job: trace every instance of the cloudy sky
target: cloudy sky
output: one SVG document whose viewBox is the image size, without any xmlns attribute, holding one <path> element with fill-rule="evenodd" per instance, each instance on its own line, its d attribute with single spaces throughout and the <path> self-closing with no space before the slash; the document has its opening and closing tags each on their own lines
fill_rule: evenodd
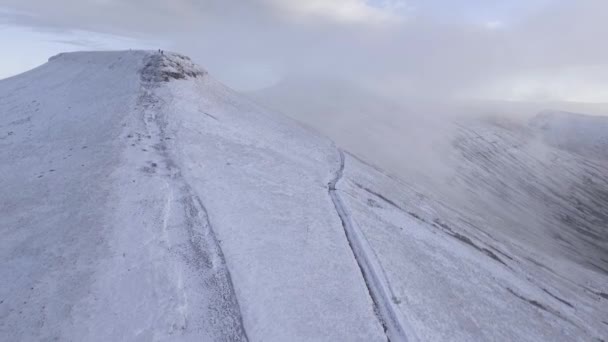
<svg viewBox="0 0 608 342">
<path fill-rule="evenodd" d="M 0 0 L 0 38 L 3 54 L 0 66 L 0 78 L 16 74 L 44 62 L 49 56 L 63 51 L 78 50 L 142 48 L 174 50 L 189 55 L 222 81 L 239 90 L 253 90 L 271 85 L 288 76 L 306 75 L 347 80 L 390 95 L 399 96 L 403 94 L 428 97 L 467 97 L 524 100 L 556 100 L 608 102 L 608 22 L 604 19 L 608 10 L 608 1 L 602 0 L 240 0 Z"/>
</svg>

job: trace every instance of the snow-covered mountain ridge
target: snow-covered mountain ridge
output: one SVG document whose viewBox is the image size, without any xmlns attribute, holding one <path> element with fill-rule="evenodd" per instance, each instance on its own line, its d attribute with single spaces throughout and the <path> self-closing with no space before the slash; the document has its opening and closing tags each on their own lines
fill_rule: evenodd
<svg viewBox="0 0 608 342">
<path fill-rule="evenodd" d="M 61 54 L 35 70 L 0 82 L 0 258 L 0 340 L 77 340 L 360 341 L 581 340 L 598 341 L 608 334 L 607 274 L 569 259 L 555 259 L 541 249 L 539 253 L 496 233 L 490 216 L 478 216 L 475 211 L 463 211 L 337 148 L 331 141 L 283 116 L 269 111 L 226 88 L 185 57 L 170 53 L 134 51 Z"/>
</svg>

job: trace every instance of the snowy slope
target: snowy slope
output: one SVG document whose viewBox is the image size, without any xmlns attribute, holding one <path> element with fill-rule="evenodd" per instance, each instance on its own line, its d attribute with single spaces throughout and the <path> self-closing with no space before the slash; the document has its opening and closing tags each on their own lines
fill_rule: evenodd
<svg viewBox="0 0 608 342">
<path fill-rule="evenodd" d="M 431 151 L 435 137 L 443 135 L 434 116 L 426 113 L 447 113 L 442 104 L 428 103 L 413 99 L 404 104 L 382 96 L 343 80 L 318 78 L 290 77 L 271 87 L 247 94 L 253 99 L 271 108 L 276 109 L 316 129 L 335 140 L 344 149 L 355 152 L 366 159 L 379 163 L 385 168 L 401 174 L 414 175 L 417 182 L 422 179 L 436 176 L 429 171 L 442 169 L 436 165 L 434 156 L 419 151 Z M 449 106 L 450 111 L 454 110 L 453 106 Z"/>
<path fill-rule="evenodd" d="M 372 303 L 328 194 L 327 184 L 337 163 L 338 153 L 330 141 L 302 128 L 291 121 L 263 110 L 252 103 L 241 100 L 229 90 L 207 76 L 192 82 L 173 82 L 153 92 L 159 96 L 160 108 L 152 108 L 160 133 L 160 143 L 166 145 L 173 159 L 162 161 L 161 165 L 174 163 L 205 205 L 232 274 L 248 337 L 254 341 L 316 340 L 382 340 L 384 335 L 373 311 Z"/>
<path fill-rule="evenodd" d="M 498 124 L 455 128 L 459 138 L 449 144 L 462 155 L 456 159 L 458 173 L 445 193 L 407 183 L 338 149 L 330 140 L 245 99 L 212 79 L 205 71 L 181 55 L 134 51 L 61 54 L 35 70 L 0 82 L 0 258 L 0 340 L 80 340 L 331 341 L 469 341 L 473 340 L 570 341 L 599 341 L 608 335 L 608 275 L 604 271 L 603 192 L 589 197 L 585 191 L 605 188 L 576 183 L 579 178 L 555 171 L 549 183 L 536 178 L 542 189 L 522 192 L 517 179 L 495 171 L 513 164 L 512 149 L 496 154 L 497 165 L 479 162 L 490 144 L 477 136 L 500 136 L 499 147 L 521 138 Z M 575 231 L 567 224 L 546 229 L 566 234 L 572 246 L 568 253 L 538 224 L 512 228 L 507 211 L 492 211 L 501 195 L 491 189 L 506 179 L 512 204 L 542 203 L 535 195 L 554 182 L 569 182 L 577 192 L 573 198 L 550 197 L 541 223 L 557 223 L 553 214 L 565 212 L 582 224 Z M 469 188 L 471 179 L 482 180 L 479 192 L 456 199 L 454 189 Z M 573 168 L 579 157 L 558 150 L 559 155 Z M 545 169 L 523 159 L 540 177 Z M 527 230 L 534 239 L 517 239 L 516 233 Z M 575 216 L 571 211 L 577 200 L 584 210 Z M 600 168 L 591 182 L 605 182 Z M 543 242 L 537 249 L 524 241 Z M 597 234 L 601 239 L 591 239 L 583 232 Z M 493 203 L 484 206 L 484 195 Z"/>
<path fill-rule="evenodd" d="M 582 267 L 574 262 L 555 257 L 542 248 L 533 248 L 519 243 L 523 240 L 505 238 L 508 233 L 498 235 L 496 221 L 448 206 L 443 198 L 439 200 L 347 154 L 344 181 L 339 184 L 353 217 L 378 259 L 391 289 L 392 300 L 420 341 L 600 341 L 608 334 L 607 283 L 606 274 Z"/>
<path fill-rule="evenodd" d="M 546 144 L 543 135 L 534 127 L 511 125 L 499 122 L 469 122 L 461 126 L 457 136 L 453 142 L 456 153 L 452 161 L 457 171 L 452 180 L 455 189 L 461 189 L 459 199 L 468 202 L 468 211 L 475 212 L 493 223 L 486 230 L 495 232 L 537 250 L 543 250 L 551 255 L 575 261 L 586 267 L 608 275 L 608 178 L 608 165 L 605 161 L 586 157 Z M 593 131 L 578 135 L 584 140 L 593 135 Z"/>
<path fill-rule="evenodd" d="M 537 249 L 541 247 L 552 254 L 574 258 L 586 267 L 607 271 L 608 249 L 608 192 L 606 154 L 608 150 L 608 118 L 547 110 L 529 119 L 526 114 L 542 104 L 512 104 L 504 103 L 470 104 L 446 103 L 432 106 L 410 101 L 407 107 L 396 106 L 388 100 L 345 83 L 329 82 L 330 86 L 313 87 L 313 83 L 292 80 L 252 95 L 263 102 L 293 111 L 291 115 L 323 131 L 353 152 L 389 170 L 427 194 L 431 194 L 461 211 L 485 217 L 492 223 L 488 228 Z M 579 108 L 590 108 L 578 103 Z"/>
<path fill-rule="evenodd" d="M 592 116 L 560 111 L 544 111 L 530 120 L 530 125 L 538 129 L 543 137 L 550 145 L 572 152 L 580 154 L 586 157 L 608 160 L 608 117 Z"/>
<path fill-rule="evenodd" d="M 0 179 L 1 199 L 0 340 L 228 340 L 384 340 L 384 332 L 373 311 L 372 303 L 326 189 L 338 156 L 330 142 L 238 98 L 179 55 L 162 56 L 147 52 L 61 54 L 37 69 L 0 83 L 1 101 Z"/>
<path fill-rule="evenodd" d="M 382 166 L 405 181 L 406 186 L 374 176 L 364 188 L 369 189 L 367 206 L 374 208 L 383 202 L 374 192 L 414 214 L 414 219 L 402 215 L 387 226 L 420 227 L 421 231 L 438 228 L 478 253 L 472 256 L 488 255 L 501 265 L 513 259 L 528 261 L 521 271 L 509 266 L 513 276 L 535 282 L 545 278 L 543 272 L 552 272 L 544 286 L 555 295 L 554 288 L 576 286 L 578 294 L 594 306 L 583 309 L 594 314 L 583 320 L 592 322 L 594 332 L 570 332 L 569 340 L 589 340 L 606 336 L 606 287 L 608 271 L 608 182 L 608 166 L 605 161 L 606 118 L 559 112 L 544 112 L 526 123 L 524 114 L 535 105 L 514 106 L 502 103 L 483 109 L 484 116 L 478 117 L 479 109 L 464 107 L 445 108 L 413 104 L 399 108 L 372 94 L 362 92 L 346 84 L 320 89 L 291 82 L 285 88 L 277 87 L 252 95 L 259 100 L 287 110 L 292 109 L 291 115 L 326 133 L 357 154 Z M 502 337 L 519 340 L 535 340 L 543 329 L 550 332 L 552 328 L 530 327 L 530 321 L 516 323 L 528 328 L 516 335 L 511 333 L 513 320 L 503 320 L 504 326 L 499 325 L 495 314 L 507 315 L 507 311 L 494 308 L 481 313 L 472 309 L 484 298 L 497 296 L 494 292 L 485 292 L 475 287 L 453 291 L 463 286 L 454 282 L 461 276 L 436 265 L 443 265 L 462 270 L 470 266 L 462 264 L 454 246 L 412 247 L 394 236 L 398 230 L 387 228 L 383 243 L 376 250 L 392 251 L 395 265 L 405 259 L 421 259 L 433 262 L 416 262 L 412 267 L 421 286 L 408 290 L 406 294 L 427 293 L 420 298 L 436 298 L 440 294 L 450 293 L 457 298 L 452 302 L 451 310 L 437 311 L 442 302 L 422 301 L 417 313 L 428 312 L 425 323 L 431 334 L 426 338 L 444 340 L 456 332 L 461 340 L 487 339 L 501 331 Z M 415 219 L 430 207 L 430 198 L 434 198 L 432 207 L 445 207 L 451 210 L 425 218 L 428 224 Z M 370 239 L 380 239 L 383 234 L 375 212 L 375 219 L 369 220 Z M 463 272 L 468 277 L 488 285 L 496 274 L 492 271 L 489 277 Z M 476 313 L 461 320 L 452 319 L 449 314 L 460 309 Z M 446 251 L 450 258 L 434 262 L 437 250 Z M 360 201 L 367 192 L 354 185 L 355 199 Z M 447 313 L 436 326 L 427 322 L 439 313 Z M 507 257 L 488 247 L 497 245 L 496 241 L 503 245 L 494 247 L 510 251 Z M 503 308 L 519 296 L 503 297 Z M 413 272 L 404 265 L 394 271 L 407 274 Z M 580 311 L 575 300 L 558 295 Z M 431 278 L 424 269 L 434 269 L 439 276 Z M 461 330 L 475 322 L 467 335 Z M 530 294 L 531 300 L 538 304 L 544 303 Z M 366 206 L 360 206 L 354 215 L 359 215 Z M 427 242 L 437 238 L 425 233 Z M 528 289 L 522 288 L 517 294 L 521 297 Z M 350 175 L 348 157 L 345 175 Z M 384 203 L 384 207 L 396 209 L 394 205 Z M 440 289 L 443 282 L 451 290 Z M 509 292 L 503 284 L 499 290 Z M 516 318 L 530 317 L 519 313 Z M 408 191 L 403 186 L 418 189 Z"/>
</svg>

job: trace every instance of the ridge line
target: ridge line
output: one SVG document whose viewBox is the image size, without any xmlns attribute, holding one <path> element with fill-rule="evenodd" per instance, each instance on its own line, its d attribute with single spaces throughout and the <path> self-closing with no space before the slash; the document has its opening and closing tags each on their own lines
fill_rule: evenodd
<svg viewBox="0 0 608 342">
<path fill-rule="evenodd" d="M 193 255 L 185 256 L 186 263 L 190 264 L 199 271 L 202 278 L 213 278 L 220 283 L 225 282 L 225 288 L 220 287 L 218 294 L 225 303 L 221 303 L 226 315 L 222 321 L 226 318 L 233 323 L 233 334 L 240 335 L 226 335 L 225 337 L 235 341 L 241 340 L 245 342 L 249 340 L 243 321 L 241 309 L 235 293 L 231 275 L 222 250 L 210 221 L 208 212 L 201 199 L 184 177 L 180 168 L 169 153 L 166 129 L 167 123 L 160 110 L 166 102 L 152 91 L 160 86 L 157 73 L 161 72 L 160 67 L 167 56 L 155 54 L 150 54 L 144 61 L 144 66 L 141 72 L 142 91 L 138 103 L 142 106 L 143 122 L 149 134 L 158 140 L 152 147 L 160 157 L 168 173 L 164 176 L 171 192 L 177 191 L 183 211 L 186 239 Z M 232 333 L 227 331 L 220 331 L 220 333 Z M 232 310 L 226 307 L 235 306 Z"/>
</svg>

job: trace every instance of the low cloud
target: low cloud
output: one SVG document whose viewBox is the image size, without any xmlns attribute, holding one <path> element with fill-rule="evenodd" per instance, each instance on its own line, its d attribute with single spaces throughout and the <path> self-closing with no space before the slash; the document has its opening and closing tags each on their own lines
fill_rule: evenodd
<svg viewBox="0 0 608 342">
<path fill-rule="evenodd" d="M 600 0 L 564 1 L 535 0 L 526 5 L 526 1 L 517 1 L 525 10 L 505 9 L 496 13 L 485 13 L 478 8 L 498 7 L 501 1 L 463 1 L 460 9 L 446 1 L 317 0 L 305 1 L 256 0 L 246 2 L 178 0 L 99 0 L 67 1 L 5 0 L 3 6 L 9 11 L 0 12 L 1 22 L 53 31 L 82 30 L 130 37 L 143 40 L 165 42 L 163 47 L 188 54 L 220 78 L 236 88 L 247 89 L 266 86 L 288 75 L 303 74 L 346 79 L 393 96 L 408 95 L 423 97 L 503 97 L 573 99 L 580 97 L 572 85 L 585 84 L 594 89 L 585 92 L 585 100 L 602 101 L 608 87 L 608 81 L 594 77 L 598 70 L 608 70 L 608 48 L 602 39 L 608 35 L 608 25 L 603 14 L 608 13 L 608 3 Z M 475 10 L 476 15 L 467 15 Z"/>
</svg>

